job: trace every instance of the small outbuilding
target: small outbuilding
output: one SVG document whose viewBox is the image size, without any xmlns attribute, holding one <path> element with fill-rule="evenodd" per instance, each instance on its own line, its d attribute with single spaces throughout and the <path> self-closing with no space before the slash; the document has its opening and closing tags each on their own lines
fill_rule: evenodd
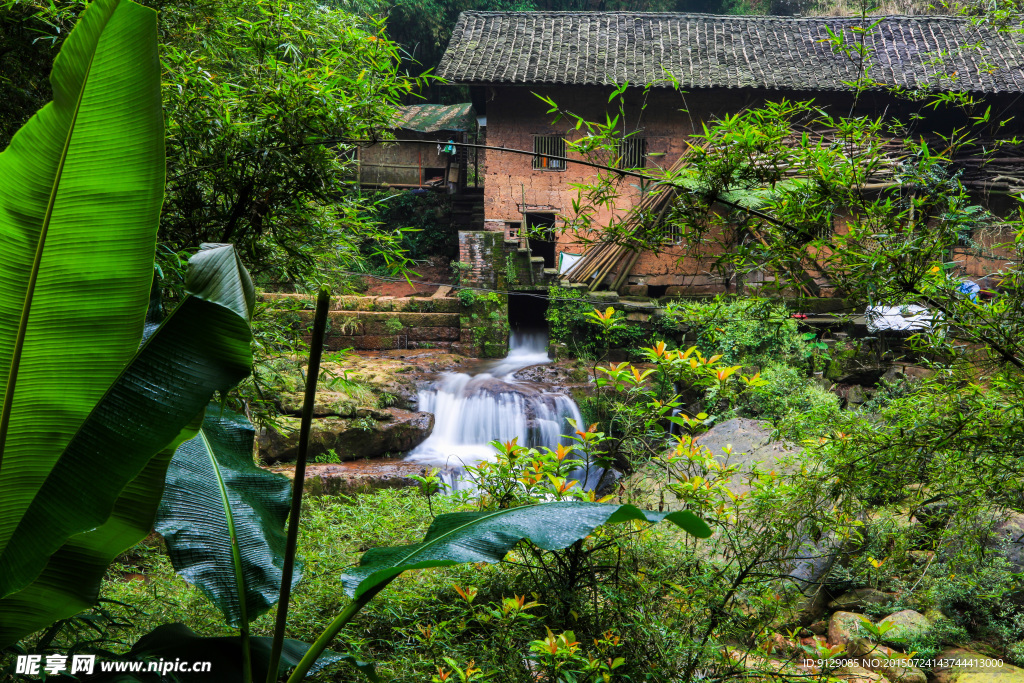
<svg viewBox="0 0 1024 683">
<path fill-rule="evenodd" d="M 455 193 L 466 187 L 468 159 L 472 163 L 474 156 L 463 147 L 448 144 L 454 142 L 469 142 L 476 129 L 475 115 L 471 103 L 460 103 L 451 105 L 421 104 L 402 107 L 399 111 L 394 130 L 398 142 L 382 142 L 358 149 L 359 179 L 362 187 L 433 188 Z"/>
</svg>

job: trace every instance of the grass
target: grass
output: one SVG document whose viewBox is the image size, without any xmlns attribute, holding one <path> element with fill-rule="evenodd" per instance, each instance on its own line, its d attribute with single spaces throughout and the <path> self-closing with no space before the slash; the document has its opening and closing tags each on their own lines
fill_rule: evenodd
<svg viewBox="0 0 1024 683">
<path fill-rule="evenodd" d="M 504 565 L 462 565 L 449 568 L 408 572 L 393 583 L 341 635 L 332 649 L 377 662 L 378 671 L 395 683 L 421 683 L 436 675 L 438 666 L 450 668 L 444 657 L 449 657 L 463 666 L 471 661 L 496 677 L 489 680 L 523 683 L 533 680 L 535 664 L 529 663 L 531 641 L 544 638 L 548 625 L 556 634 L 574 628 L 583 644 L 582 652 L 594 653 L 590 635 L 616 628 L 630 642 L 617 647 L 625 651 L 655 643 L 662 650 L 680 646 L 665 638 L 663 618 L 649 624 L 651 614 L 674 606 L 664 601 L 658 582 L 681 580 L 678 547 L 684 533 L 654 527 L 640 533 L 620 524 L 619 553 L 632 567 L 643 567 L 645 574 L 620 578 L 579 605 L 553 588 L 544 575 L 521 565 L 532 558 L 518 551 Z M 289 610 L 289 637 L 311 642 L 348 601 L 342 592 L 341 575 L 371 547 L 419 542 L 432 520 L 425 498 L 413 490 L 386 490 L 352 499 L 325 497 L 305 501 L 298 545 L 305 569 Z M 158 538 L 136 547 L 109 571 L 101 593 L 120 625 L 113 632 L 112 650 L 125 650 L 140 637 L 160 624 L 178 621 L 204 636 L 234 634 L 202 594 L 175 574 Z M 503 599 L 518 595 L 541 604 L 507 622 L 491 615 Z M 340 664 L 313 680 L 355 680 L 356 675 Z M 271 635 L 273 611 L 253 622 L 253 635 Z M 442 496 L 433 500 L 434 513 L 455 512 L 455 502 Z M 454 586 L 477 588 L 479 593 L 471 606 L 459 595 Z M 125 580 L 125 576 L 145 575 L 145 580 Z M 625 681 L 643 678 L 613 678 Z"/>
<path fill-rule="evenodd" d="M 300 556 L 304 559 L 303 579 L 293 594 L 289 615 L 289 637 L 311 642 L 327 624 L 348 603 L 341 586 L 341 575 L 370 547 L 417 542 L 425 532 L 431 521 L 426 500 L 411 490 L 385 490 L 371 496 L 361 496 L 354 501 L 333 497 L 311 498 L 304 501 L 299 543 Z M 236 632 L 225 626 L 220 614 L 200 592 L 176 575 L 159 539 L 141 544 L 125 555 L 109 571 L 101 593 L 102 599 L 112 601 L 108 609 L 122 626 L 113 631 L 112 650 L 125 650 L 141 636 L 163 623 L 180 622 L 203 636 L 229 635 Z M 415 585 L 438 583 L 438 577 L 410 576 L 399 580 L 388 590 L 399 598 L 419 591 Z M 252 629 L 254 635 L 271 636 L 274 616 L 272 611 L 255 620 Z M 453 511 L 451 501 L 444 498 L 433 501 L 436 513 Z M 359 642 L 359 633 L 344 634 Z M 344 642 L 336 648 L 345 649 Z"/>
<path fill-rule="evenodd" d="M 900 605 L 923 612 L 936 607 L 948 616 L 912 646 L 931 655 L 946 645 L 981 639 L 1015 661 L 1024 660 L 1024 611 L 1008 599 L 1020 586 L 1005 561 L 988 554 L 988 565 L 980 561 L 983 541 L 948 525 L 945 531 L 906 521 L 924 493 L 911 485 L 926 481 L 931 492 L 948 490 L 956 492 L 958 524 L 972 525 L 997 489 L 989 477 L 982 493 L 964 492 L 963 475 L 972 473 L 970 454 L 954 443 L 935 446 L 935 457 L 914 464 L 919 446 L 891 452 L 874 446 L 913 431 L 966 399 L 940 379 L 921 382 L 877 401 L 875 408 L 839 411 L 836 397 L 806 379 L 799 357 L 791 366 L 767 365 L 760 376 L 766 383 L 734 406 L 741 415 L 771 419 L 778 432 L 807 445 L 789 473 L 759 477 L 742 506 L 726 506 L 724 496 L 707 494 L 704 516 L 715 521 L 716 535 L 699 543 L 666 525 L 643 527 L 621 524 L 596 530 L 587 540 L 557 555 L 520 546 L 500 565 L 467 565 L 406 573 L 387 588 L 342 632 L 332 649 L 376 662 L 384 679 L 398 683 L 433 683 L 456 667 L 475 666 L 493 683 L 596 682 L 594 663 L 623 661 L 607 680 L 611 683 L 677 683 L 697 670 L 713 672 L 721 680 L 747 678 L 750 672 L 722 664 L 722 646 L 773 656 L 768 635 L 790 630 L 801 599 L 788 577 L 793 570 L 794 538 L 808 530 L 825 538 L 850 536 L 849 550 L 837 557 L 827 582 L 831 597 L 865 585 L 891 592 Z M 298 547 L 306 568 L 289 610 L 289 637 L 311 642 L 348 603 L 341 586 L 341 574 L 371 548 L 419 542 L 433 518 L 426 499 L 413 489 L 383 491 L 350 499 L 327 497 L 305 500 Z M 114 649 L 122 650 L 159 624 L 178 621 L 206 636 L 232 634 L 202 595 L 174 574 L 158 540 L 138 546 L 111 571 L 102 594 L 119 625 L 111 631 Z M 556 637 L 571 631 L 579 649 L 551 658 L 542 651 L 548 628 Z M 669 493 L 695 482 L 706 490 L 718 473 L 697 468 L 680 476 Z M 974 411 L 994 426 L 1011 419 L 996 406 L 981 402 Z M 314 680 L 357 680 L 357 675 L 340 664 Z M 433 498 L 433 513 L 455 512 L 459 503 L 443 496 Z M 253 622 L 254 635 L 270 635 L 272 612 Z M 910 551 L 935 551 L 935 559 L 922 566 Z M 1016 495 L 1019 473 L 1005 482 L 1007 495 Z M 575 672 L 573 679 L 553 676 L 556 664 Z M 530 608 L 505 610 L 514 595 Z M 140 573 L 148 580 L 125 580 Z M 900 463 L 875 472 L 885 462 Z"/>
</svg>

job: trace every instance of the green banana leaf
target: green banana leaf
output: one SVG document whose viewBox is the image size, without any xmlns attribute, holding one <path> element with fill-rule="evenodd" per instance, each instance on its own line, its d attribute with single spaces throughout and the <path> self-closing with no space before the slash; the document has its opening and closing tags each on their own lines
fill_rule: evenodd
<svg viewBox="0 0 1024 683">
<path fill-rule="evenodd" d="M 0 646 L 11 643 L 58 620 L 88 609 L 98 601 L 100 583 L 113 559 L 143 538 L 150 531 L 147 522 L 155 516 L 165 471 L 173 453 L 174 443 L 148 462 L 146 467 L 122 492 L 107 523 L 93 531 L 72 537 L 50 558 L 40 575 L 25 588 L 0 600 Z M 197 419 L 183 431 L 180 441 L 195 433 L 201 424 L 201 419 Z"/>
<path fill-rule="evenodd" d="M 155 530 L 164 537 L 174 569 L 189 582 L 198 587 L 223 613 L 228 624 L 234 626 L 251 621 L 268 610 L 277 600 L 281 585 L 285 543 L 284 528 L 290 507 L 291 482 L 288 478 L 256 467 L 253 460 L 254 429 L 245 417 L 211 403 L 199 434 L 177 448 L 167 472 L 165 491 L 158 512 Z M 294 572 L 293 583 L 298 581 L 300 572 Z"/>
<path fill-rule="evenodd" d="M 634 520 L 655 523 L 666 519 L 698 538 L 710 538 L 711 530 L 703 520 L 689 511 L 663 512 L 643 511 L 633 506 L 571 501 L 561 501 L 486 512 L 463 512 L 440 515 L 434 520 L 422 542 L 410 545 L 372 549 L 363 555 L 358 566 L 342 576 L 344 591 L 355 598 L 390 581 L 405 570 L 477 562 L 495 563 L 502 560 L 520 540 L 528 539 L 544 550 L 563 549 L 584 538 L 602 524 Z"/>
<path fill-rule="evenodd" d="M 210 672 L 173 673 L 181 683 L 209 683 L 212 679 L 222 683 L 244 683 L 241 669 L 242 653 L 240 638 L 236 636 L 222 637 L 200 637 L 181 623 L 161 625 L 140 639 L 123 658 L 127 662 L 143 660 L 173 662 L 177 659 L 190 662 L 210 662 Z M 324 651 L 309 671 L 315 673 L 336 662 L 345 661 L 356 667 L 375 683 L 379 680 L 372 665 L 356 660 L 354 656 Z M 272 639 L 268 637 L 252 637 L 251 642 L 254 680 L 264 680 L 269 662 Z M 94 675 L 84 679 L 90 683 L 111 683 L 123 681 L 154 683 L 164 680 L 154 673 L 146 674 L 107 673 Z M 300 641 L 285 639 L 279 671 L 283 673 L 297 664 L 310 646 Z"/>
<path fill-rule="evenodd" d="M 102 0 L 92 3 L 65 42 L 50 75 L 55 98 L 18 131 L 0 157 L 0 385 L 0 551 L 10 552 L 12 534 L 64 449 L 138 346 L 148 295 L 165 172 L 163 130 L 156 38 L 156 12 L 124 0 Z M 31 547 L 16 552 L 35 554 Z"/>
<path fill-rule="evenodd" d="M 212 393 L 229 389 L 248 374 L 251 364 L 249 314 L 254 304 L 254 289 L 232 246 L 208 245 L 191 259 L 187 288 L 191 292 L 140 348 L 65 449 L 18 525 L 7 550 L 31 546 L 36 553 L 0 553 L 0 586 L 6 588 L 0 601 L 0 648 L 54 621 L 74 614 L 94 602 L 105 569 L 116 556 L 140 540 L 151 530 L 171 456 L 179 444 L 195 435 Z"/>
</svg>

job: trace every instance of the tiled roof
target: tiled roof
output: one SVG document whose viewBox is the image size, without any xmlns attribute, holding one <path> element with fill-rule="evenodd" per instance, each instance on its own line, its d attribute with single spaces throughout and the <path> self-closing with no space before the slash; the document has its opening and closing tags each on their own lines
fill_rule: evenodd
<svg viewBox="0 0 1024 683">
<path fill-rule="evenodd" d="M 394 127 L 422 132 L 432 132 L 444 130 L 453 130 L 464 131 L 473 127 L 473 109 L 469 102 L 449 105 L 427 104 L 410 105 L 401 107 L 398 112 L 398 120 Z"/>
<path fill-rule="evenodd" d="M 858 67 L 850 58 L 836 52 L 827 41 L 827 27 L 853 41 L 853 28 L 874 21 L 847 17 L 792 18 L 757 16 L 613 12 L 465 12 L 460 15 L 450 43 L 436 73 L 454 83 L 473 84 L 664 84 L 668 73 L 684 88 L 722 87 L 797 90 L 848 90 L 843 82 L 857 79 Z M 968 19 L 940 16 L 895 16 L 885 18 L 866 38 L 871 68 L 867 76 L 888 86 L 981 92 L 1024 92 L 1024 37 L 973 25 Z"/>
</svg>

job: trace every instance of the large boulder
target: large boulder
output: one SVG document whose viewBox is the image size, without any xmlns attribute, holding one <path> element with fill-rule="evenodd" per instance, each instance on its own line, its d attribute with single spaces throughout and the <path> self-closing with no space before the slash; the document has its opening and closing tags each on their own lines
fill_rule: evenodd
<svg viewBox="0 0 1024 683">
<path fill-rule="evenodd" d="M 407 452 L 423 442 L 433 429 L 434 417 L 431 413 L 406 411 L 391 407 L 382 413 L 388 420 L 377 419 L 369 415 L 356 419 L 334 418 L 314 419 L 311 431 L 308 458 L 310 462 L 327 457 L 332 457 L 340 461 L 349 461 Z M 298 458 L 299 418 L 282 418 L 282 431 L 269 427 L 260 431 L 258 439 L 259 455 L 264 463 L 294 462 Z"/>
<path fill-rule="evenodd" d="M 771 429 L 770 424 L 747 418 L 734 418 L 714 426 L 696 439 L 698 444 L 707 448 L 714 454 L 723 459 L 726 464 L 739 466 L 739 471 L 732 478 L 728 486 L 731 491 L 738 494 L 750 490 L 749 474 L 756 469 L 766 472 L 782 470 L 784 466 L 780 461 L 798 454 L 802 452 L 803 448 L 784 442 L 771 440 Z M 726 455 L 726 449 L 731 446 L 731 452 Z"/>
<path fill-rule="evenodd" d="M 855 613 L 842 611 L 838 611 L 833 613 L 829 621 L 828 632 L 828 641 L 830 646 L 846 645 L 860 636 L 863 615 Z"/>
<path fill-rule="evenodd" d="M 972 530 L 976 530 L 979 535 L 970 541 L 980 541 L 985 552 L 1006 558 L 1009 571 L 1016 573 L 1024 572 L 1024 514 L 1006 508 L 996 507 L 972 519 L 968 525 Z M 937 531 L 947 526 L 958 511 L 955 505 L 947 500 L 918 507 L 914 512 L 915 518 L 930 529 Z M 965 540 L 957 536 L 940 551 L 940 556 L 956 555 Z"/>
<path fill-rule="evenodd" d="M 1008 562 L 1010 571 L 1016 573 L 1024 573 L 1024 514 L 1006 509 L 998 509 L 995 514 L 995 519 L 986 541 L 986 549 L 1003 556 Z"/>
<path fill-rule="evenodd" d="M 829 600 L 826 588 L 830 573 L 843 551 L 843 542 L 838 536 L 831 534 L 820 535 L 815 541 L 815 536 L 798 528 L 793 530 L 795 538 L 785 560 L 780 563 L 780 573 L 801 592 L 802 598 L 797 601 L 796 608 L 792 621 L 786 623 L 791 627 L 797 624 L 805 626 L 823 617 L 827 610 Z"/>
<path fill-rule="evenodd" d="M 772 431 L 768 423 L 747 418 L 734 418 L 716 425 L 695 439 L 696 444 L 707 448 L 724 465 L 736 465 L 738 471 L 727 480 L 726 486 L 733 494 L 742 495 L 750 490 L 753 473 L 783 472 L 787 466 L 784 460 L 792 458 L 802 452 L 801 447 L 771 439 Z M 787 584 L 796 586 L 801 593 L 791 614 L 783 621 L 787 627 L 807 625 L 823 616 L 828 599 L 823 586 L 841 550 L 841 541 L 836 537 L 814 533 L 811 529 L 793 528 L 790 546 L 780 567 Z M 673 490 L 672 485 L 682 479 L 673 466 L 662 462 L 652 462 L 623 479 L 619 490 L 627 493 L 622 499 L 650 509 L 670 510 L 683 509 L 686 505 Z"/>
<path fill-rule="evenodd" d="M 800 453 L 802 448 L 786 443 L 771 440 L 771 430 L 767 423 L 747 418 L 734 418 L 714 426 L 705 433 L 695 439 L 696 443 L 709 449 L 723 464 L 738 465 L 738 472 L 732 476 L 727 486 L 733 493 L 740 494 L 750 490 L 749 475 L 756 467 L 763 471 L 782 470 L 780 459 Z M 624 489 L 630 492 L 640 504 L 659 509 L 675 510 L 685 507 L 668 485 L 679 478 L 674 476 L 671 468 L 662 463 L 650 463 L 628 477 L 623 483 Z M 731 446 L 731 452 L 725 452 Z"/>
<path fill-rule="evenodd" d="M 866 610 L 870 606 L 884 606 L 894 601 L 897 596 L 871 588 L 860 588 L 844 593 L 829 603 L 828 607 L 833 610 L 854 611 L 858 612 Z"/>
<path fill-rule="evenodd" d="M 916 611 L 907 609 L 891 614 L 879 622 L 879 627 L 892 627 L 883 635 L 883 640 L 888 643 L 904 643 L 921 636 L 930 629 L 931 623 L 927 617 Z"/>
<path fill-rule="evenodd" d="M 386 419 L 378 409 L 362 406 L 345 392 L 318 391 L 315 398 L 313 412 L 314 417 L 340 417 L 344 418 L 370 416 L 376 419 Z M 287 392 L 279 395 L 277 404 L 281 414 L 300 417 L 304 401 L 304 394 L 300 392 Z"/>
</svg>

